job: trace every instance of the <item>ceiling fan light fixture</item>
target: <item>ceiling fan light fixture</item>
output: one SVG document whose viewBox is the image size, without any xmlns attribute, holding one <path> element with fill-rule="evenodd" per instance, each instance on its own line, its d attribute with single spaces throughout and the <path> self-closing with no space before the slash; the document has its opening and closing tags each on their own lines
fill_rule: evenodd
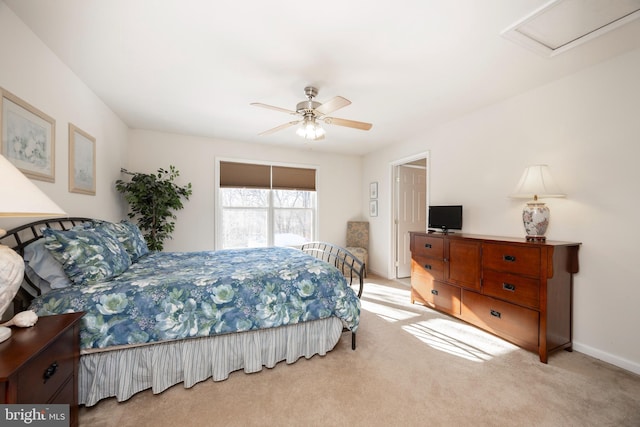
<svg viewBox="0 0 640 427">
<path fill-rule="evenodd" d="M 324 138 L 325 130 L 316 121 L 314 117 L 305 117 L 299 128 L 297 129 L 296 133 L 300 136 L 306 139 L 311 140 L 316 140 Z"/>
<path fill-rule="evenodd" d="M 251 105 L 299 116 L 298 120 L 291 121 L 260 133 L 258 135 L 269 135 L 282 130 L 294 126 L 299 125 L 296 133 L 300 136 L 308 140 L 319 140 L 324 139 L 325 131 L 319 122 L 322 121 L 327 124 L 340 126 L 362 130 L 370 130 L 373 124 L 333 117 L 328 117 L 328 114 L 351 104 L 351 101 L 341 96 L 336 96 L 330 100 L 322 104 L 313 100 L 317 93 L 317 89 L 309 85 L 305 89 L 306 100 L 296 104 L 296 111 L 261 103 L 251 103 Z"/>
</svg>

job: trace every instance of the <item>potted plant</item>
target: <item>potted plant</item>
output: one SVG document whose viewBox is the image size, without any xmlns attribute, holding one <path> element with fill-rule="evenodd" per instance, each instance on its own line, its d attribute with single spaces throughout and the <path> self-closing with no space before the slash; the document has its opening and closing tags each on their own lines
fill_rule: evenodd
<svg viewBox="0 0 640 427">
<path fill-rule="evenodd" d="M 191 182 L 182 187 L 177 185 L 174 181 L 179 175 L 179 171 L 171 164 L 168 171 L 160 167 L 156 173 L 149 174 L 132 172 L 121 168 L 121 172 L 132 176 L 130 181 L 116 180 L 116 190 L 123 194 L 130 208 L 128 218 L 137 218 L 137 224 L 144 236 L 149 249 L 153 251 L 163 251 L 163 242 L 170 237 L 175 227 L 176 216 L 174 212 L 183 208 L 182 199 L 188 200 L 192 192 Z"/>
</svg>

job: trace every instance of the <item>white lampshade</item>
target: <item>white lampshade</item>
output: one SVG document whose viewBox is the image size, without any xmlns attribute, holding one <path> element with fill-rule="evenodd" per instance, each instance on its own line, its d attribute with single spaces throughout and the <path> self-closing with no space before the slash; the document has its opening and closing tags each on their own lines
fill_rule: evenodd
<svg viewBox="0 0 640 427">
<path fill-rule="evenodd" d="M 548 198 L 567 197 L 556 184 L 552 177 L 548 165 L 534 165 L 526 168 L 514 192 L 510 197 L 514 198 L 527 199 Z"/>
<path fill-rule="evenodd" d="M 0 217 L 42 217 L 67 215 L 60 207 L 52 201 L 34 184 L 21 172 L 3 156 L 0 154 Z M 0 244 L 0 316 L 4 314 L 11 303 L 19 288 L 22 281 L 24 269 L 24 262 L 21 256 L 6 246 Z M 0 326 L 0 342 L 7 340 L 11 335 L 11 329 L 5 326 Z M 0 228 L 0 238 L 6 232 Z M 34 312 L 30 317 L 38 319 Z"/>
<path fill-rule="evenodd" d="M 4 156 L 0 155 L 0 217 L 37 217 L 60 216 L 66 215 L 66 213 L 10 162 Z"/>
</svg>

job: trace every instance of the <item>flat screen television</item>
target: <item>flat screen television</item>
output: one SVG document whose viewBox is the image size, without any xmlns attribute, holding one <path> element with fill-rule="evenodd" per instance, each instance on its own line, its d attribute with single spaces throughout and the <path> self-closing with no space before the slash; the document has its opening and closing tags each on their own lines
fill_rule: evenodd
<svg viewBox="0 0 640 427">
<path fill-rule="evenodd" d="M 428 227 L 431 230 L 441 231 L 446 233 L 452 230 L 462 230 L 463 210 L 463 205 L 449 205 L 445 206 L 439 205 L 441 206 L 429 206 Z"/>
</svg>

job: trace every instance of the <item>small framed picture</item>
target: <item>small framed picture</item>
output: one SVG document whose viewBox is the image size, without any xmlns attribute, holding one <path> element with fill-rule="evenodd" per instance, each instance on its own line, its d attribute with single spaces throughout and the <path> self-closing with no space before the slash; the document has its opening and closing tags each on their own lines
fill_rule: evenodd
<svg viewBox="0 0 640 427">
<path fill-rule="evenodd" d="M 55 120 L 41 111 L 9 92 L 0 87 L 0 117 L 2 148 L 2 154 L 15 166 L 30 178 L 51 182 L 55 182 Z"/>
<path fill-rule="evenodd" d="M 69 124 L 69 192 L 91 195 L 96 195 L 96 159 L 95 138 L 70 123 Z"/>
<path fill-rule="evenodd" d="M 378 184 L 377 182 L 373 182 L 371 183 L 370 184 L 370 199 L 377 199 L 378 197 Z"/>
<path fill-rule="evenodd" d="M 371 200 L 370 202 L 369 213 L 371 217 L 377 217 L 378 215 L 378 204 L 377 200 Z"/>
</svg>

